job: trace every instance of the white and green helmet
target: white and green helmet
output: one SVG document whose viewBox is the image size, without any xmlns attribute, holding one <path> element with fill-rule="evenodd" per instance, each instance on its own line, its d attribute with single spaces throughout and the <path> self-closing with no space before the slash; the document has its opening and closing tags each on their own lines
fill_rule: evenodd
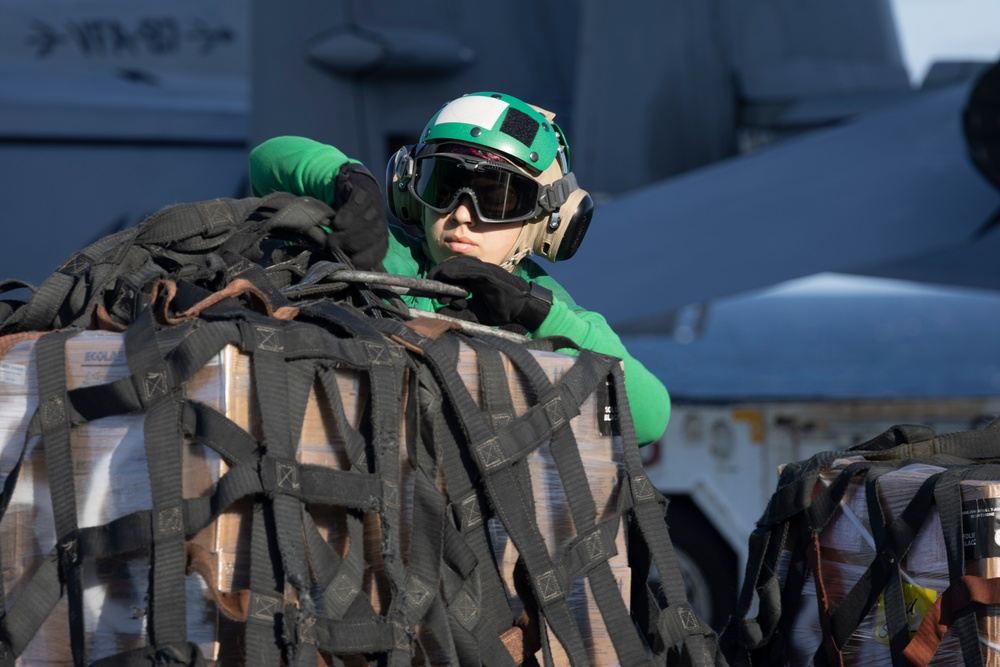
<svg viewBox="0 0 1000 667">
<path fill-rule="evenodd" d="M 513 166 L 510 171 L 533 181 L 532 201 L 527 210 L 522 207 L 510 221 L 524 220 L 520 236 L 501 265 L 509 269 L 532 251 L 552 261 L 567 259 L 576 252 L 592 217 L 593 203 L 588 194 L 578 187 L 575 176 L 569 169 L 569 156 L 566 141 L 551 112 L 530 105 L 515 97 L 495 92 L 481 92 L 465 95 L 447 103 L 432 117 L 423 130 L 418 145 L 401 148 L 388 163 L 386 185 L 390 210 L 403 221 L 421 224 L 424 207 L 442 214 L 450 209 L 442 203 L 435 207 L 415 184 L 420 180 L 420 168 L 415 164 L 432 156 L 447 154 L 448 146 L 460 145 L 501 156 Z M 509 221 L 500 216 L 494 218 L 480 210 L 480 219 L 487 223 Z M 488 168 L 496 169 L 497 162 L 488 162 Z M 472 194 L 478 210 L 481 203 Z M 450 203 L 452 209 L 457 202 L 457 197 Z"/>
<path fill-rule="evenodd" d="M 466 95 L 444 105 L 429 121 L 422 132 L 421 141 L 425 144 L 459 142 L 476 146 L 511 159 L 518 165 L 539 172 L 544 172 L 565 150 L 551 121 L 536 109 L 516 98 L 498 93 L 483 92 Z"/>
</svg>

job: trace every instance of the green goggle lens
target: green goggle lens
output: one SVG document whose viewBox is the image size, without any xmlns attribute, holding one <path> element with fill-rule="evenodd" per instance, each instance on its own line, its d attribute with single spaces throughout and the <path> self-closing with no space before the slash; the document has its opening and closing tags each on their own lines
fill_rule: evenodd
<svg viewBox="0 0 1000 667">
<path fill-rule="evenodd" d="M 540 185 L 532 179 L 507 166 L 465 155 L 451 154 L 436 154 L 416 158 L 413 177 L 409 185 L 410 193 L 427 207 L 440 214 L 449 213 L 457 207 L 462 194 L 469 194 L 479 219 L 487 223 L 505 223 L 530 219 L 539 215 L 543 209 L 538 201 Z"/>
</svg>

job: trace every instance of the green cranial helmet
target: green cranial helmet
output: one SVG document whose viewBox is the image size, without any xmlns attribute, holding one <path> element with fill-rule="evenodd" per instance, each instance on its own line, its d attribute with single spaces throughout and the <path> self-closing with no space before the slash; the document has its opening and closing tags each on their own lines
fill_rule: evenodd
<svg viewBox="0 0 1000 667">
<path fill-rule="evenodd" d="M 560 142 L 555 129 L 549 119 L 533 107 L 513 96 L 492 92 L 480 92 L 465 95 L 446 104 L 431 118 L 421 134 L 420 141 L 426 143 L 458 142 L 479 146 L 486 150 L 513 159 L 516 164 L 536 173 L 544 172 L 556 159 L 559 153 Z"/>
</svg>

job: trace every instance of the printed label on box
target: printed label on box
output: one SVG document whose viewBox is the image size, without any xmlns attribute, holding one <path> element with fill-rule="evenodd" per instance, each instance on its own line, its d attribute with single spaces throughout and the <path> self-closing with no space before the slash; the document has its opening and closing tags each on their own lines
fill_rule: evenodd
<svg viewBox="0 0 1000 667">
<path fill-rule="evenodd" d="M 618 416 L 618 410 L 614 394 L 614 387 L 608 382 L 600 384 L 597 389 L 597 397 L 598 413 L 597 417 L 600 436 L 615 436 L 620 435 Z"/>
<path fill-rule="evenodd" d="M 982 498 L 963 501 L 962 506 L 962 527 L 966 561 L 1000 556 L 1000 518 L 996 509 L 1000 506 L 1000 499 L 994 498 Z"/>
<path fill-rule="evenodd" d="M 909 633 L 912 639 L 927 612 L 937 599 L 938 593 L 935 589 L 921 587 L 904 581 L 901 585 Z M 876 641 L 889 645 L 890 640 L 883 592 L 878 599 L 876 617 Z"/>
<path fill-rule="evenodd" d="M 126 358 L 124 349 L 111 350 L 107 349 L 97 349 L 84 351 L 83 361 L 83 365 L 106 364 L 122 364 L 126 363 Z"/>
<path fill-rule="evenodd" d="M 25 385 L 27 370 L 25 365 L 5 361 L 0 363 L 0 382 L 18 385 Z"/>
</svg>

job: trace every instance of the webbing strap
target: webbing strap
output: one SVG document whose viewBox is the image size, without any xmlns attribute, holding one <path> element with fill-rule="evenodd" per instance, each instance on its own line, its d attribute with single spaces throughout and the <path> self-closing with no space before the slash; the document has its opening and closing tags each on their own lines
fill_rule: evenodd
<svg viewBox="0 0 1000 667">
<path fill-rule="evenodd" d="M 637 664 L 645 660 L 646 652 L 633 628 L 631 619 L 607 560 L 615 554 L 614 537 L 619 526 L 619 519 L 603 523 L 604 533 L 597 524 L 597 509 L 575 437 L 568 422 L 553 432 L 550 443 L 550 451 L 560 478 L 578 536 L 577 545 L 584 549 L 570 548 L 564 563 L 572 573 L 565 580 L 569 585 L 584 568 L 589 572 L 591 589 L 620 661 L 625 664 Z M 559 387 L 572 397 L 573 405 L 583 401 L 606 376 L 609 361 L 583 351 L 570 371 L 560 378 Z M 503 340 L 497 343 L 527 377 L 542 404 L 547 406 L 560 399 L 558 391 L 548 379 L 535 357 L 522 347 Z M 586 562 L 575 568 L 571 563 L 582 558 Z M 506 373 L 498 373 L 497 377 L 506 378 Z M 579 375 L 573 372 L 581 368 Z"/>
<path fill-rule="evenodd" d="M 810 499 L 822 469 L 808 465 L 802 466 L 802 479 L 785 480 L 784 487 L 801 486 L 805 496 L 804 505 L 797 509 L 798 514 L 796 520 L 776 524 L 775 528 L 792 525 L 783 535 L 796 534 L 796 540 L 792 546 L 783 588 L 777 584 L 776 565 L 785 538 L 768 544 L 768 551 L 762 562 L 767 563 L 767 586 L 761 582 L 756 585 L 760 593 L 760 612 L 768 616 L 767 627 L 772 629 L 753 640 L 757 646 L 768 640 L 768 661 L 784 661 L 788 646 L 785 638 L 790 637 L 795 616 L 802 600 L 802 589 L 810 574 L 810 562 L 820 556 L 814 552 L 814 536 L 826 526 L 836 511 L 852 479 L 872 466 L 871 462 L 860 462 L 847 467 L 834 481 L 814 498 Z M 798 492 L 778 499 L 773 498 L 765 515 L 797 516 L 785 503 L 798 496 Z M 828 610 L 818 594 L 822 622 L 827 623 Z M 839 655 L 839 648 L 828 643 L 829 655 Z M 816 580 L 818 592 L 823 589 L 823 582 L 821 576 Z M 766 523 L 764 518 L 759 523 Z"/>
<path fill-rule="evenodd" d="M 883 595 L 885 613 L 890 642 L 890 652 L 894 667 L 905 667 L 905 661 L 902 656 L 902 652 L 909 640 L 909 630 L 899 569 L 889 573 Z M 884 544 L 886 535 L 886 522 L 878 490 L 879 475 L 872 469 L 865 482 L 865 489 L 868 515 L 877 550 Z"/>
<path fill-rule="evenodd" d="M 874 464 L 863 461 L 848 466 L 825 488 L 803 508 L 799 518 L 795 523 L 797 535 L 788 564 L 784 586 L 781 593 L 779 632 L 775 637 L 790 638 L 793 633 L 793 622 L 799 612 L 803 599 L 802 590 L 805 583 L 811 575 L 816 582 L 817 599 L 822 627 L 827 631 L 829 624 L 829 605 L 825 595 L 825 583 L 819 568 L 820 556 L 817 536 L 826 526 L 839 509 L 840 503 L 854 478 L 867 472 Z M 819 664 L 829 659 L 833 665 L 842 665 L 842 646 L 833 642 L 830 632 L 824 632 L 824 644 L 825 652 L 816 659 Z M 788 650 L 788 641 L 771 639 L 769 660 L 784 660 Z M 805 476 L 811 480 L 818 480 L 820 470 L 810 469 Z"/>
<path fill-rule="evenodd" d="M 455 367 L 438 363 L 438 351 L 441 347 L 457 345 L 454 339 L 443 337 L 435 341 L 423 338 L 419 343 L 457 412 L 468 437 L 476 461 L 497 512 L 526 565 L 531 586 L 541 609 L 572 661 L 578 664 L 587 664 L 583 641 L 566 600 L 566 594 L 556 577 L 555 566 L 548 554 L 542 537 L 521 493 L 519 484 L 507 465 L 497 466 L 500 438 L 487 422 L 458 375 Z"/>
<path fill-rule="evenodd" d="M 363 547 L 363 517 L 353 511 L 348 511 L 346 518 L 348 538 L 348 550 L 342 560 L 336 552 L 322 537 L 308 512 L 303 514 L 309 559 L 317 585 L 323 591 L 324 612 L 327 617 L 337 620 L 344 618 L 362 589 L 363 579 L 365 569 Z M 374 611 L 365 599 L 366 615 L 374 617 Z"/>
<path fill-rule="evenodd" d="M 516 415 L 508 381 L 508 374 L 503 362 L 498 348 L 471 338 L 467 342 L 476 353 L 480 398 L 480 402 L 494 429 L 501 431 L 513 423 Z M 530 512 L 535 512 L 534 498 L 531 487 L 531 479 L 527 466 L 516 466 L 514 473 L 521 487 L 523 496 L 528 503 Z"/>
<path fill-rule="evenodd" d="M 444 540 L 445 498 L 423 471 L 413 470 L 413 508 L 412 515 L 413 535 L 405 591 L 402 596 L 403 619 L 407 627 L 413 627 L 425 617 L 440 589 L 441 561 Z"/>
<path fill-rule="evenodd" d="M 493 428 L 499 433 L 516 424 L 516 416 L 508 378 L 509 373 L 503 361 L 499 347 L 471 337 L 463 341 L 475 351 L 476 355 L 481 409 L 488 417 Z M 524 460 L 511 466 L 510 471 L 520 488 L 519 494 L 525 504 L 530 515 L 537 516 L 530 469 Z M 525 654 L 530 654 L 529 647 L 521 646 L 519 650 L 513 637 L 523 637 L 525 631 L 520 627 L 516 626 L 505 631 L 499 637 L 505 650 L 516 662 L 520 662 Z M 496 654 L 500 652 L 500 645 L 491 641 L 488 648 L 482 651 L 483 658 L 488 662 L 497 660 Z M 492 533 L 493 551 L 498 554 L 506 547 L 502 541 L 510 538 L 496 532 Z M 533 393 L 537 397 L 538 391 L 535 387 L 539 377 L 527 377 Z M 530 368 L 541 374 L 542 383 L 548 387 L 548 382 L 540 368 Z M 530 599 L 521 599 L 530 608 Z M 506 660 L 506 656 L 500 655 L 499 659 Z M 559 581 L 566 581 L 563 575 Z"/>
<path fill-rule="evenodd" d="M 934 496 L 942 529 L 942 534 L 948 559 L 950 581 L 959 580 L 964 574 L 964 539 L 961 533 L 962 513 L 959 470 L 948 470 L 939 477 L 934 489 Z M 952 633 L 958 636 L 965 666 L 974 667 L 983 664 L 975 613 L 967 612 L 955 616 L 952 620 Z M 892 646 L 902 654 L 910 638 L 907 632 L 906 641 Z"/>
<path fill-rule="evenodd" d="M 312 624 L 314 617 L 310 596 L 311 584 L 305 557 L 306 549 L 303 539 L 301 506 L 295 495 L 301 490 L 301 481 L 298 476 L 299 467 L 295 460 L 295 452 L 299 437 L 298 429 L 293 432 L 293 424 L 301 424 L 300 412 L 304 411 L 306 402 L 304 396 L 298 405 L 292 404 L 293 398 L 299 398 L 301 390 L 293 392 L 293 383 L 290 379 L 290 370 L 284 355 L 287 345 L 284 333 L 285 329 L 277 323 L 259 324 L 247 321 L 244 326 L 244 343 L 255 348 L 252 357 L 253 376 L 261 414 L 264 437 L 263 452 L 274 461 L 274 466 L 262 466 L 262 475 L 274 471 L 276 487 L 272 493 L 270 507 L 274 519 L 281 565 L 285 577 L 297 589 L 302 607 L 298 620 L 303 626 L 302 635 L 306 635 L 304 628 Z M 304 663 L 307 654 L 315 655 L 315 650 L 295 642 L 286 644 L 285 660 L 294 667 Z"/>
<path fill-rule="evenodd" d="M 318 617 L 316 621 L 315 632 L 319 645 L 325 650 L 333 654 L 346 655 L 368 653 L 387 653 L 405 644 L 409 645 L 409 636 L 394 624 L 380 621 L 364 620 L 359 621 L 349 618 L 339 621 Z"/>
<path fill-rule="evenodd" d="M 240 463 L 255 461 L 259 444 L 253 437 L 237 424 L 217 410 L 201 402 L 190 399 L 184 402 L 181 415 L 184 432 L 195 442 L 209 447 L 216 452 L 231 466 Z"/>
<path fill-rule="evenodd" d="M 446 567 L 442 568 L 442 592 L 450 614 L 448 621 L 458 663 L 463 664 L 479 662 L 492 665 L 515 665 L 514 660 L 500 640 L 500 632 L 494 629 L 498 619 L 484 619 L 483 616 L 493 612 L 481 588 L 481 577 L 491 574 L 492 561 L 481 569 L 473 549 L 451 521 L 446 521 L 444 525 L 445 531 L 443 556 Z M 501 611 L 501 621 L 505 617 Z"/>
<path fill-rule="evenodd" d="M 125 334 L 126 360 L 145 406 L 144 438 L 152 501 L 152 546 L 150 552 L 149 601 L 149 625 L 150 643 L 155 648 L 187 645 L 185 589 L 185 559 L 182 484 L 183 473 L 179 402 L 175 397 L 183 391 L 160 354 L 151 311 L 147 308 Z"/>
<path fill-rule="evenodd" d="M 373 342 L 369 346 L 370 360 L 369 375 L 373 450 L 377 471 L 382 484 L 380 520 L 382 539 L 383 562 L 393 593 L 387 616 L 394 627 L 397 640 L 388 658 L 391 665 L 409 665 L 413 642 L 399 639 L 400 635 L 410 637 L 417 619 L 412 618 L 408 608 L 412 599 L 406 597 L 410 592 L 402 559 L 402 549 L 399 541 L 401 500 L 400 449 L 399 431 L 402 408 L 399 390 L 403 383 L 403 368 L 400 362 L 402 355 L 400 348 L 388 343 L 380 346 Z M 422 602 L 424 598 L 421 592 L 415 592 Z M 415 590 L 419 584 L 413 584 Z"/>
<path fill-rule="evenodd" d="M 478 646 L 489 652 L 498 647 L 498 635 L 511 627 L 514 617 L 509 605 L 490 545 L 489 525 L 490 505 L 475 483 L 476 469 L 467 447 L 459 445 L 461 432 L 451 407 L 442 401 L 440 390 L 426 365 L 417 368 L 418 382 L 427 392 L 421 410 L 428 422 L 421 430 L 424 447 L 435 452 L 441 463 L 446 481 L 452 519 L 461 538 L 446 532 L 446 554 L 466 582 L 466 601 L 452 609 L 460 612 L 461 627 L 453 630 L 459 640 L 463 637 L 462 628 L 476 635 L 478 641 L 469 643 L 474 653 L 463 655 L 463 660 L 479 660 Z M 442 350 L 452 356 L 443 362 L 458 365 L 458 346 Z M 468 546 L 465 556 L 458 561 L 453 560 L 459 542 Z M 493 660 L 504 660 L 500 655 Z"/>
<path fill-rule="evenodd" d="M 846 594 L 841 602 L 831 614 L 830 624 L 832 641 L 839 647 L 843 647 L 854 630 L 869 612 L 883 589 L 890 571 L 896 568 L 899 561 L 905 555 L 932 505 L 934 485 L 937 481 L 938 473 L 927 478 L 900 516 L 887 526 L 885 544 L 878 551 L 873 561 L 854 587 Z"/>
<path fill-rule="evenodd" d="M 337 383 L 335 370 L 331 368 L 325 368 L 320 371 L 318 375 L 325 397 L 325 404 L 329 406 L 333 412 L 334 418 L 333 422 L 336 433 L 344 445 L 352 471 L 365 472 L 373 470 L 374 462 L 368 460 L 367 446 L 364 437 L 356 430 L 350 427 L 350 422 L 346 414 L 341 395 L 341 391 Z"/>
<path fill-rule="evenodd" d="M 429 432 L 426 436 L 430 446 L 436 450 L 444 470 L 454 523 L 458 532 L 445 532 L 446 557 L 459 576 L 460 585 L 449 585 L 449 578 L 444 579 L 446 600 L 451 613 L 450 624 L 457 651 L 462 663 L 482 661 L 486 664 L 513 665 L 514 661 L 499 637 L 512 627 L 515 615 L 511 609 L 490 544 L 490 505 L 476 484 L 478 472 L 467 447 L 458 444 L 465 441 L 451 406 L 442 402 L 439 385 L 430 378 L 422 381 L 430 395 L 423 411 L 430 419 Z M 454 366 L 458 363 L 458 345 L 441 349 L 442 363 Z M 427 366 L 421 366 L 420 373 L 431 373 Z"/>
<path fill-rule="evenodd" d="M 774 567 L 788 531 L 788 523 L 775 526 L 758 526 L 750 533 L 747 563 L 743 580 L 747 583 L 742 587 L 737 603 L 736 612 L 726 629 L 723 641 L 728 659 L 732 665 L 745 665 L 750 663 L 749 650 L 760 648 L 772 637 L 781 616 L 780 599 L 780 583 Z M 748 618 L 756 595 L 758 607 L 756 618 Z"/>
<path fill-rule="evenodd" d="M 436 664 L 426 657 L 430 654 L 437 657 L 438 662 L 453 665 L 461 664 L 449 623 L 448 610 L 440 595 L 435 595 L 424 620 L 424 629 L 430 632 L 432 642 L 429 642 L 421 637 L 420 647 L 424 654 L 425 658 L 424 662 L 428 664 Z"/>
<path fill-rule="evenodd" d="M 264 203 L 267 199 L 251 199 L 237 200 L 218 198 L 203 202 L 182 204 L 164 209 L 153 214 L 138 228 L 140 233 L 139 243 L 160 245 L 170 243 L 189 252 L 217 245 L 228 237 L 219 232 L 224 232 L 244 219 L 248 213 Z M 211 243 L 204 240 L 205 233 L 215 242 Z"/>
<path fill-rule="evenodd" d="M 612 386 L 618 408 L 618 427 L 621 434 L 623 457 L 628 491 L 631 495 L 634 516 L 661 578 L 663 592 L 668 604 L 661 614 L 657 629 L 667 651 L 682 640 L 685 655 L 694 665 L 715 665 L 718 657 L 716 634 L 700 619 L 688 603 L 685 589 L 664 517 L 663 498 L 644 474 L 630 409 L 626 397 L 623 369 L 617 364 L 610 364 L 610 372 L 613 382 Z M 630 544 L 630 549 L 639 548 Z"/>
<path fill-rule="evenodd" d="M 16 483 L 19 477 L 23 465 L 29 438 L 27 435 L 22 443 L 18 457 L 14 465 L 4 480 L 3 486 L 0 490 L 0 521 L 2 521 L 6 513 L 13 495 Z M 0 619 L 6 612 L 7 605 L 5 587 L 2 576 L 0 578 Z M 3 572 L 3 559 L 0 557 L 0 572 Z"/>
<path fill-rule="evenodd" d="M 9 323 L 5 323 L 2 333 L 9 333 L 15 330 L 22 331 L 49 331 L 53 329 L 53 323 L 59 310 L 77 279 L 73 273 L 63 273 L 67 264 L 72 267 L 76 261 L 81 265 L 90 259 L 85 255 L 78 253 L 72 257 L 45 280 L 33 294 L 31 299 L 17 311 Z"/>
<path fill-rule="evenodd" d="M 70 424 L 68 404 L 65 343 L 75 332 L 63 331 L 42 336 L 35 345 L 39 407 L 47 470 L 57 541 L 60 581 L 65 588 L 69 607 L 70 636 L 74 665 L 83 666 L 85 658 L 83 654 L 84 625 L 82 601 L 82 587 L 77 540 L 77 517 L 76 490 L 71 445 Z"/>
<path fill-rule="evenodd" d="M 248 667 L 272 667 L 281 663 L 281 647 L 283 643 L 280 618 L 284 604 L 284 578 L 281 566 L 281 558 L 277 548 L 274 525 L 263 501 L 253 503 L 251 532 L 250 575 L 250 596 L 245 631 L 245 651 L 244 658 Z"/>
<path fill-rule="evenodd" d="M 424 408 L 433 417 L 431 439 L 440 454 L 447 482 L 453 520 L 461 537 L 445 535 L 449 561 L 465 582 L 463 586 L 448 596 L 448 604 L 452 614 L 451 628 L 457 643 L 456 647 L 463 663 L 482 660 L 485 664 L 514 665 L 513 661 L 498 636 L 511 627 L 514 618 L 490 547 L 488 503 L 475 489 L 470 472 L 474 467 L 465 448 L 460 447 L 445 417 L 445 406 L 431 403 Z M 466 545 L 470 551 L 461 550 L 460 544 Z"/>
<path fill-rule="evenodd" d="M 924 667 L 930 662 L 945 634 L 959 618 L 970 618 L 975 621 L 977 608 L 1000 604 L 1000 579 L 996 578 L 987 579 L 969 575 L 963 575 L 953 582 L 937 599 L 925 615 L 914 637 L 904 651 L 904 656 L 908 663 L 917 667 Z M 982 664 L 981 653 L 978 664 Z"/>
<path fill-rule="evenodd" d="M 347 511 L 346 516 L 348 539 L 348 550 L 343 561 L 319 535 L 309 515 L 305 513 L 307 543 L 311 562 L 318 585 L 322 589 L 326 615 L 335 620 L 343 618 L 361 590 L 365 566 L 363 549 L 364 517 L 357 512 Z M 333 368 L 323 368 L 318 373 L 326 402 L 333 409 L 336 434 L 343 443 L 350 462 L 350 473 L 358 476 L 365 475 L 374 463 L 366 460 L 366 447 L 364 439 L 356 430 L 350 427 Z M 379 491 L 376 481 L 372 478 L 372 488 L 367 497 L 376 498 Z M 369 603 L 364 599 L 369 617 L 375 615 Z"/>
<path fill-rule="evenodd" d="M 59 553 L 57 548 L 53 548 L 41 563 L 29 582 L 22 589 L 21 593 L 13 603 L 7 614 L 0 619 L 0 630 L 3 640 L 2 645 L 9 646 L 9 652 L 15 656 L 21 655 L 60 599 L 61 595 Z"/>
</svg>

